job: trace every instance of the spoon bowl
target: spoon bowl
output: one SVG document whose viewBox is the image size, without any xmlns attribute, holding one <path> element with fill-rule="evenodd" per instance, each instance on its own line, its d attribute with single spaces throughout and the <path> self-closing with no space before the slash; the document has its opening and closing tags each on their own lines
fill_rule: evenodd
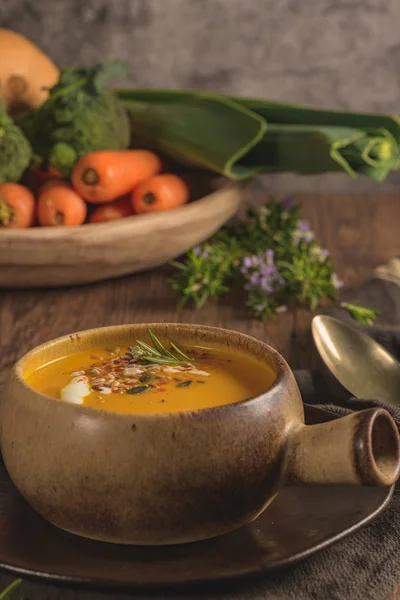
<svg viewBox="0 0 400 600">
<path fill-rule="evenodd" d="M 365 333 L 333 317 L 326 315 L 317 315 L 312 322 L 312 335 L 319 354 L 324 364 L 344 388 L 352 395 L 360 398 L 375 399 L 396 406 L 400 406 L 400 363 L 386 349 Z"/>
</svg>

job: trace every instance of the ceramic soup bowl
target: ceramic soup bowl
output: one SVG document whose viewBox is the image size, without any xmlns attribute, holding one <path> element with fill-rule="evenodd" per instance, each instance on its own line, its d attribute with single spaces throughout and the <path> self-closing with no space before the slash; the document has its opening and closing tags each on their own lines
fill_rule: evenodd
<svg viewBox="0 0 400 600">
<path fill-rule="evenodd" d="M 399 475 L 399 441 L 397 429 L 390 415 L 380 408 L 368 409 L 325 423 L 305 427 L 302 401 L 294 376 L 284 359 L 273 349 L 261 341 L 236 332 L 211 327 L 175 324 L 141 324 L 102 328 L 63 337 L 42 345 L 25 355 L 15 366 L 5 387 L 0 406 L 0 439 L 4 460 L 11 479 L 24 497 L 44 518 L 61 529 L 89 538 L 110 542 L 144 545 L 181 543 L 204 539 L 226 533 L 250 522 L 258 516 L 274 498 L 283 484 L 319 484 L 392 485 Z M 185 412 L 143 415 L 119 414 L 56 400 L 32 389 L 24 379 L 24 374 L 58 358 L 92 346 L 121 346 L 146 337 L 149 327 L 158 336 L 178 343 L 220 347 L 249 355 L 270 365 L 277 376 L 271 387 L 259 395 L 233 404 Z"/>
</svg>

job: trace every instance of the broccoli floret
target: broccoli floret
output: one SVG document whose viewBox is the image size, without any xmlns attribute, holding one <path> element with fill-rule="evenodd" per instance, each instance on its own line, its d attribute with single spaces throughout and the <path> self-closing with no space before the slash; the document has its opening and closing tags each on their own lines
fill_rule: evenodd
<svg viewBox="0 0 400 600">
<path fill-rule="evenodd" d="M 32 151 L 29 143 L 22 131 L 6 113 L 4 104 L 0 99 L 0 183 L 9 182 L 19 182 L 24 172 L 28 167 L 32 157 Z"/>
<path fill-rule="evenodd" d="M 33 114 L 22 125 L 33 146 L 35 152 L 44 160 L 67 176 L 71 173 L 72 168 L 78 159 L 89 152 L 108 149 L 115 150 L 128 148 L 130 141 L 130 123 L 126 112 L 116 95 L 110 90 L 105 90 L 104 85 L 110 78 L 120 78 L 127 75 L 127 65 L 117 62 L 86 69 L 80 68 L 65 68 L 61 70 L 59 82 L 51 89 L 49 99 Z"/>
</svg>

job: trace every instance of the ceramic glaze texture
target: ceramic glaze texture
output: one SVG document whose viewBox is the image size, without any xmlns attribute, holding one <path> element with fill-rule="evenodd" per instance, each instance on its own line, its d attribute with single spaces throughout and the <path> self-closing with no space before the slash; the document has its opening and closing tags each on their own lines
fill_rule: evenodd
<svg viewBox="0 0 400 600">
<path fill-rule="evenodd" d="M 274 350 L 262 342 L 239 333 L 210 327 L 174 324 L 142 324 L 98 329 L 60 338 L 35 349 L 17 363 L 3 394 L 0 406 L 0 441 L 7 470 L 16 486 L 32 506 L 49 521 L 61 528 L 83 536 L 110 542 L 144 544 L 170 544 L 205 539 L 231 531 L 255 519 L 274 497 L 286 478 L 296 483 L 337 483 L 391 485 L 399 474 L 399 445 L 397 429 L 387 412 L 378 409 L 368 410 L 325 424 L 305 427 L 303 407 L 295 379 L 284 359 Z M 146 339 L 149 327 L 158 337 L 184 344 L 193 343 L 242 352 L 268 363 L 277 374 L 274 384 L 264 393 L 255 398 L 223 406 L 193 411 L 147 415 L 118 414 L 66 403 L 40 394 L 24 383 L 23 375 L 66 354 L 97 345 L 125 346 L 135 339 Z"/>
<path fill-rule="evenodd" d="M 303 410 L 297 386 L 289 370 L 282 372 L 266 398 L 260 397 L 247 402 L 193 412 L 153 415 L 123 415 L 74 406 L 43 396 L 25 386 L 14 376 L 1 404 L 3 452 L 8 471 L 15 484 L 36 510 L 57 526 L 82 535 L 108 541 L 148 544 L 181 542 L 214 536 L 236 528 L 254 519 L 274 496 L 279 485 L 290 413 L 301 425 Z M 155 333 L 183 341 L 195 338 L 198 343 L 217 343 L 228 349 L 233 346 L 267 361 L 277 370 L 284 359 L 265 345 L 244 335 L 203 327 L 150 325 Z M 90 332 L 54 343 L 28 357 L 29 370 L 68 352 L 102 341 L 120 346 L 136 337 L 146 336 L 147 325 L 120 327 Z M 282 410 L 282 397 L 286 404 Z"/>
</svg>

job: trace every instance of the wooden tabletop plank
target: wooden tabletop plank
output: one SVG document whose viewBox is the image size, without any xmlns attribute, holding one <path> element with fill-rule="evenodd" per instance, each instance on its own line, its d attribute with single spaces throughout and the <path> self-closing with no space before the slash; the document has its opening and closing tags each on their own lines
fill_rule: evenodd
<svg viewBox="0 0 400 600">
<path fill-rule="evenodd" d="M 218 302 L 211 302 L 201 310 L 186 309 L 176 312 L 176 298 L 167 281 L 172 269 L 164 267 L 154 271 L 120 279 L 77 288 L 46 290 L 0 290 L 0 388 L 9 369 L 15 360 L 32 347 L 51 338 L 83 329 L 107 325 L 137 322 L 175 321 L 215 325 L 245 332 L 268 341 L 287 357 L 292 367 L 306 367 L 310 365 L 309 336 L 299 336 L 294 343 L 292 336 L 293 316 L 289 314 L 281 315 L 278 320 L 264 324 L 247 318 L 241 293 L 234 293 Z M 357 285 L 368 277 L 374 268 L 392 256 L 400 254 L 400 236 L 398 232 L 400 220 L 400 197 L 396 194 L 333 194 L 296 196 L 303 204 L 303 216 L 309 219 L 323 247 L 328 248 L 332 255 L 338 275 L 349 286 Z M 26 583 L 24 589 L 26 596 L 32 595 L 35 600 L 78 598 L 96 599 L 98 595 L 54 590 L 45 586 Z M 266 192 L 255 186 L 250 191 L 250 198 L 258 205 L 268 197 Z M 307 332 L 311 317 L 307 311 L 299 311 L 299 329 Z M 389 600 L 400 600 L 399 588 Z M 1 576 L 0 585 L 11 579 Z"/>
</svg>

